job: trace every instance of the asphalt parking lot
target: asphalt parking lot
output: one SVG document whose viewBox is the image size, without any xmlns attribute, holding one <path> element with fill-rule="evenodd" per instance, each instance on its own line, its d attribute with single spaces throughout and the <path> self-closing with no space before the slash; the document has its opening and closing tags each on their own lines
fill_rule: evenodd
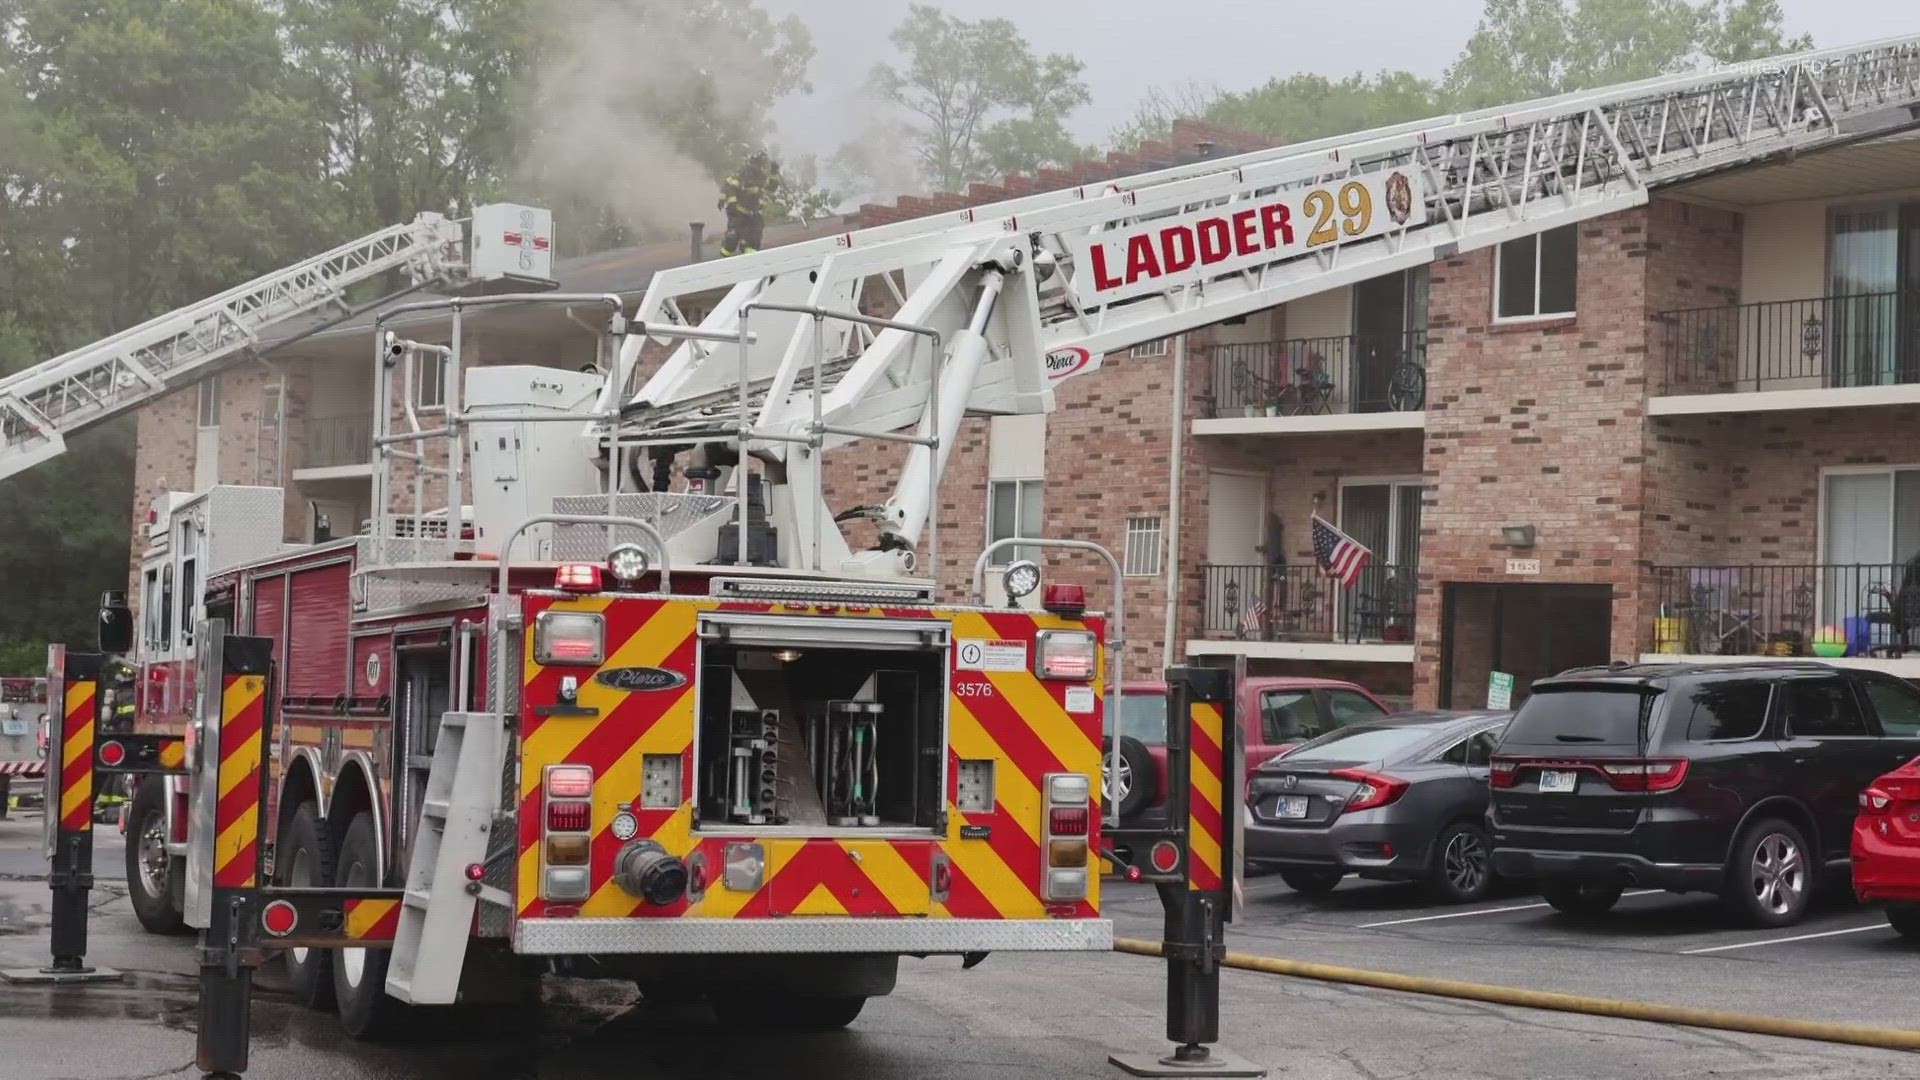
<svg viewBox="0 0 1920 1080">
<path fill-rule="evenodd" d="M 619 984 L 548 979 L 545 1013 L 536 1026 L 511 1032 L 455 1020 L 427 1026 L 399 1045 L 374 1047 L 344 1041 L 333 1018 L 294 1006 L 268 968 L 255 1001 L 251 1077 L 353 1080 L 718 1080 L 736 1077 L 992 1080 L 1120 1076 L 1105 1062 L 1109 1051 L 1158 1049 L 1164 1019 L 1162 969 L 1156 961 L 1120 955 L 996 956 L 964 974 L 951 957 L 906 962 L 896 994 L 874 1002 L 848 1032 L 808 1037 L 722 1038 L 704 1008 L 651 1008 Z M 1722 930 L 1712 902 L 1651 895 L 1626 899 L 1612 918 L 1571 926 L 1522 893 L 1459 908 L 1433 908 L 1407 887 L 1347 883 L 1326 898 L 1298 898 L 1274 877 L 1249 882 L 1246 915 L 1231 933 L 1231 948 L 1291 958 L 1556 990 L 1885 1025 L 1903 1025 L 1915 956 L 1870 912 L 1846 905 L 1821 907 L 1805 926 L 1773 934 Z M 1380 1079 L 1405 1076 L 1513 1078 L 1767 1077 L 1902 1078 L 1920 1070 L 1911 1054 L 1526 1010 L 1230 971 L 1223 974 L 1223 1044 L 1286 1077 Z M 90 960 L 128 971 L 128 982 L 80 988 L 0 987 L 0 1080 L 152 1080 L 191 1077 L 195 993 L 190 937 L 155 938 L 139 931 L 117 880 L 123 851 L 111 829 L 100 834 Z M 0 821 L 0 967 L 44 961 L 46 895 L 37 849 L 38 817 Z M 1156 938 L 1158 901 L 1143 887 L 1112 888 L 1107 906 L 1123 935 Z"/>
</svg>

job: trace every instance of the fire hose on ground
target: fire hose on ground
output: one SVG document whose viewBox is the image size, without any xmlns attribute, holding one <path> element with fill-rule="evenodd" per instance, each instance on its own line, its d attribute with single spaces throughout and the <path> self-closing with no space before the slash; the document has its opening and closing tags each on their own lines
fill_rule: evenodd
<svg viewBox="0 0 1920 1080">
<path fill-rule="evenodd" d="M 1219 962 L 1223 967 L 1253 972 L 1509 1006 L 1649 1022 L 1904 1051 L 1920 1050 L 1920 1031 L 1759 1015 L 1712 1009 L 1623 1000 L 1369 970 L 1226 951 Z M 1114 951 L 1149 957 L 1164 956 L 1160 942 L 1116 937 Z"/>
</svg>

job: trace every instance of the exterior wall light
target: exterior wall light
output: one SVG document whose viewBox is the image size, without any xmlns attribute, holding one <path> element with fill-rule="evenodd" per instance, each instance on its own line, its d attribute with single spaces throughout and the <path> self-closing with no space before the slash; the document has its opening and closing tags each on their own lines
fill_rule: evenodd
<svg viewBox="0 0 1920 1080">
<path fill-rule="evenodd" d="M 1535 526 L 1531 524 L 1503 526 L 1501 531 L 1506 544 L 1512 548 L 1523 549 L 1532 549 L 1535 545 Z"/>
</svg>

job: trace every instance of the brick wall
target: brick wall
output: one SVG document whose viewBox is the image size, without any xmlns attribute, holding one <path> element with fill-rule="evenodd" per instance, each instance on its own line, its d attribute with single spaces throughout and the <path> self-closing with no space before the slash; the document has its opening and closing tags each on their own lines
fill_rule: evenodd
<svg viewBox="0 0 1920 1080">
<path fill-rule="evenodd" d="M 1647 480 L 1644 414 L 1647 376 L 1644 318 L 1649 210 L 1639 208 L 1578 225 L 1577 316 L 1544 322 L 1496 324 L 1492 320 L 1493 250 L 1481 250 L 1436 263 L 1431 272 L 1428 403 L 1420 586 L 1417 604 L 1415 698 L 1425 705 L 1436 699 L 1441 647 L 1441 587 L 1448 582 L 1501 582 L 1508 556 L 1538 557 L 1543 571 L 1534 583 L 1603 583 L 1615 587 L 1610 644 L 1615 655 L 1629 655 L 1637 643 L 1641 520 Z M 1517 553 L 1505 545 L 1499 530 L 1503 524 L 1534 524 L 1538 546 Z"/>
</svg>

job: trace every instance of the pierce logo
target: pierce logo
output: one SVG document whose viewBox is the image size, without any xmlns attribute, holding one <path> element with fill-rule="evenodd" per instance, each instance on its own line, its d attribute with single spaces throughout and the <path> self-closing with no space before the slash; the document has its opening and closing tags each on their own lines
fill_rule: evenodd
<svg viewBox="0 0 1920 1080">
<path fill-rule="evenodd" d="M 1047 353 L 1042 363 L 1049 381 L 1056 381 L 1089 371 L 1098 366 L 1100 357 L 1081 346 L 1066 346 Z"/>
<path fill-rule="evenodd" d="M 602 670 L 595 675 L 595 681 L 608 688 L 626 691 L 659 691 L 672 689 L 685 685 L 687 677 L 679 672 L 657 667 L 627 667 Z"/>
</svg>

